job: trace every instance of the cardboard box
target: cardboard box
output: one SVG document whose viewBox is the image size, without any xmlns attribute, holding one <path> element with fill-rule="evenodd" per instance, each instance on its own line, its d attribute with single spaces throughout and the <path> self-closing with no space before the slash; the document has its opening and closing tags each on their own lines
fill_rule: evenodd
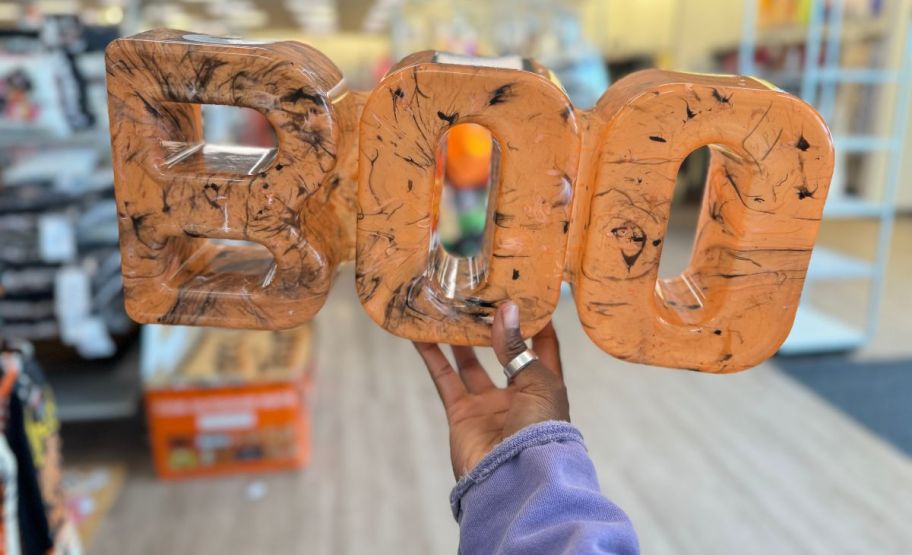
<svg viewBox="0 0 912 555">
<path fill-rule="evenodd" d="M 290 331 L 262 332 L 227 330 L 207 330 L 188 353 L 181 365 L 173 371 L 157 371 L 148 377 L 145 396 L 154 464 L 158 475 L 165 478 L 176 478 L 296 468 L 307 463 L 310 452 L 310 412 L 309 399 L 312 381 L 312 329 L 310 325 Z"/>
</svg>

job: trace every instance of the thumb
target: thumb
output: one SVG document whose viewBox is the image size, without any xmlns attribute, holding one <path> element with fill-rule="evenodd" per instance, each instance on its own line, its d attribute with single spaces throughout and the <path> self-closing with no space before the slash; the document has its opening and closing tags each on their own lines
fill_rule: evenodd
<svg viewBox="0 0 912 555">
<path fill-rule="evenodd" d="M 566 398 L 566 393 L 561 376 L 547 368 L 537 359 L 531 362 L 511 379 L 512 384 L 525 391 L 536 394 L 539 399 L 547 399 L 546 419 L 556 419 L 569 420 L 569 410 Z M 492 329 L 492 345 L 499 362 L 503 367 L 528 348 L 521 335 L 519 323 L 519 309 L 513 302 L 508 302 L 498 308 Z"/>
<path fill-rule="evenodd" d="M 519 309 L 515 303 L 510 301 L 498 307 L 492 329 L 492 345 L 500 365 L 505 365 L 528 348 L 521 335 L 519 323 Z"/>
</svg>

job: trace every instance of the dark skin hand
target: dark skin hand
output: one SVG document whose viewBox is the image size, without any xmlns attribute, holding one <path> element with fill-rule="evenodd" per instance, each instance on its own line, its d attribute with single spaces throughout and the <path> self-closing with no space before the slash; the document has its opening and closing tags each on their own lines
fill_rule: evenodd
<svg viewBox="0 0 912 555">
<path fill-rule="evenodd" d="M 414 343 L 425 363 L 444 406 L 449 427 L 451 456 L 454 474 L 458 480 L 474 468 L 481 459 L 503 440 L 530 425 L 549 420 L 569 421 L 569 406 L 563 378 L 557 336 L 550 321 L 532 340 L 532 349 L 540 358 L 524 368 L 503 388 L 496 387 L 489 375 L 479 362 L 472 347 L 452 346 L 455 370 L 438 345 L 430 343 Z M 500 364 L 505 365 L 528 347 L 520 336 L 518 307 L 511 302 L 500 306 L 496 312 L 492 329 L 493 348 Z"/>
</svg>

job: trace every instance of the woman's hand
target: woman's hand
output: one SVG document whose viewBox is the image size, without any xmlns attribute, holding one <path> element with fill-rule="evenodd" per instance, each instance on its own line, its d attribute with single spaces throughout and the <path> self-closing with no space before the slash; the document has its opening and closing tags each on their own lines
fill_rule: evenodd
<svg viewBox="0 0 912 555">
<path fill-rule="evenodd" d="M 496 387 L 476 357 L 472 347 L 451 346 L 458 372 L 454 369 L 437 344 L 414 343 L 427 367 L 445 408 L 450 434 L 450 446 L 453 469 L 457 480 L 466 474 L 489 452 L 504 439 L 530 425 L 549 420 L 569 420 L 569 405 L 563 380 L 557 336 L 550 321 L 545 328 L 532 338 L 532 347 L 539 358 L 520 371 L 504 389 Z M 505 365 L 527 348 L 520 334 L 518 307 L 510 301 L 497 309 L 492 330 L 493 348 L 500 364 Z"/>
</svg>

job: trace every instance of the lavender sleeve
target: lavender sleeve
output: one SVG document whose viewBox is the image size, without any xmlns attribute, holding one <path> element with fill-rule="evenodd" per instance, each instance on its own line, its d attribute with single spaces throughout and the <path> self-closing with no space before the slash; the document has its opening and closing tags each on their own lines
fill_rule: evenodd
<svg viewBox="0 0 912 555">
<path fill-rule="evenodd" d="M 594 467 L 588 456 L 580 432 L 567 422 L 550 421 L 527 427 L 501 443 L 458 483 L 451 495 L 451 507 L 460 527 L 460 554 L 520 553 L 527 554 L 639 554 L 638 540 L 630 520 L 620 508 L 601 495 Z"/>
</svg>

